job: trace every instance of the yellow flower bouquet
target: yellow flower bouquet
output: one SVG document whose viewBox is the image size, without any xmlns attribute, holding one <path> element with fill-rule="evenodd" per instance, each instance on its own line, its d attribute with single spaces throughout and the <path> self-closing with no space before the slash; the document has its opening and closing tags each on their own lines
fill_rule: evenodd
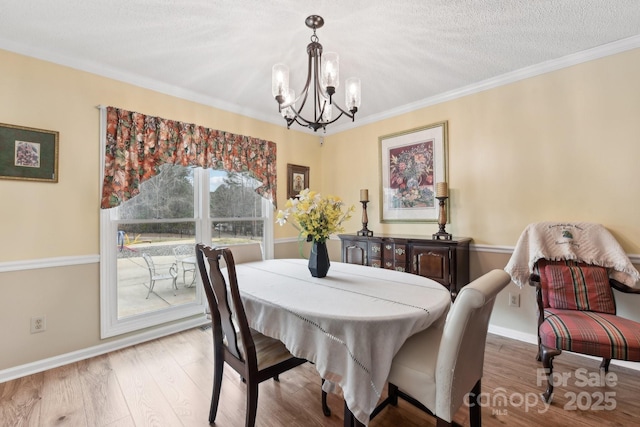
<svg viewBox="0 0 640 427">
<path fill-rule="evenodd" d="M 300 232 L 299 237 L 308 241 L 313 241 L 319 243 L 323 243 L 333 234 L 344 231 L 342 223 L 350 218 L 355 209 L 353 205 L 347 208 L 343 212 L 344 204 L 340 198 L 333 196 L 322 197 L 318 192 L 305 189 L 299 194 L 297 199 L 293 198 L 287 201 L 284 210 L 279 210 L 276 217 L 276 222 L 282 226 L 289 221 Z"/>
</svg>

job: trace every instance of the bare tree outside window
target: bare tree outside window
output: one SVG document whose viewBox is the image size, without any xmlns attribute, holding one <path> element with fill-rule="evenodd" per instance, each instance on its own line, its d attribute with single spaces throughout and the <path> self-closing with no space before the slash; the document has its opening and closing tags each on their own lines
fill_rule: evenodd
<svg viewBox="0 0 640 427">
<path fill-rule="evenodd" d="M 193 301 L 195 297 L 196 270 L 195 265 L 195 242 L 202 242 L 207 238 L 197 235 L 197 231 L 209 226 L 212 245 L 231 245 L 263 240 L 264 231 L 263 198 L 253 190 L 261 183 L 248 174 L 209 170 L 205 173 L 201 170 L 169 164 L 162 166 L 160 174 L 140 184 L 140 193 L 117 207 L 117 247 L 113 249 L 117 253 L 118 318 L 127 317 Z M 199 214 L 196 210 L 194 184 L 197 179 L 201 185 L 209 187 L 208 204 Z M 142 254 L 148 255 L 157 269 L 155 275 L 176 274 L 176 287 L 169 279 L 151 286 L 151 274 Z M 200 228 L 195 227 L 200 222 Z"/>
<path fill-rule="evenodd" d="M 223 235 L 236 238 L 240 237 L 261 240 L 263 235 L 262 206 L 262 197 L 254 191 L 260 183 L 247 174 L 229 172 L 215 190 L 211 192 L 210 203 L 210 213 L 213 220 L 213 227 L 212 234 L 214 238 L 222 239 Z"/>
<path fill-rule="evenodd" d="M 193 169 L 180 166 L 166 164 L 161 167 L 161 173 L 144 182 L 140 186 L 140 194 L 121 205 L 119 213 L 120 219 L 161 219 L 194 218 L 193 175 Z"/>
</svg>

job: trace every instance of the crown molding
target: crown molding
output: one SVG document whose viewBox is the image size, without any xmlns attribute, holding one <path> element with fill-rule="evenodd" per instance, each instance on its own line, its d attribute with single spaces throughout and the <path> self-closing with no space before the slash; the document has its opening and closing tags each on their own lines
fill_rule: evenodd
<svg viewBox="0 0 640 427">
<path fill-rule="evenodd" d="M 634 36 L 628 38 L 579 52 L 556 59 L 547 61 L 507 73 L 466 86 L 415 102 L 411 103 L 377 114 L 367 116 L 357 121 L 355 125 L 350 123 L 334 126 L 328 134 L 333 134 L 380 121 L 438 104 L 523 80 L 583 63 L 620 53 L 640 47 L 640 36 Z"/>
<path fill-rule="evenodd" d="M 363 117 L 357 121 L 332 126 L 322 136 L 328 136 L 424 108 L 522 80 L 640 47 L 640 36 L 634 36 L 618 41 L 510 72 L 460 88 L 376 114 Z M 17 53 L 87 72 L 172 96 L 212 107 L 279 126 L 286 127 L 278 114 L 265 114 L 234 104 L 152 79 L 128 73 L 90 61 L 86 61 L 55 54 L 42 49 L 25 45 L 4 39 L 0 39 L 0 48 Z M 302 128 L 292 130 L 312 134 L 318 134 L 309 129 Z"/>
</svg>

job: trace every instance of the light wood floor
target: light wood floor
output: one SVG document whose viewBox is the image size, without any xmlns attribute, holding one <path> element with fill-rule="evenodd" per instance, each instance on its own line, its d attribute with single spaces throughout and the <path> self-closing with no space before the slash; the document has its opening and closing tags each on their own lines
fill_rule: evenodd
<svg viewBox="0 0 640 427">
<path fill-rule="evenodd" d="M 161 426 L 206 426 L 212 383 L 212 362 L 211 331 L 198 328 L 73 364 L 0 384 L 0 426 Z M 556 358 L 555 371 L 572 375 L 565 387 L 557 387 L 553 405 L 546 411 L 538 396 L 544 387 L 536 385 L 538 363 L 534 359 L 535 346 L 504 338 L 490 335 L 486 350 L 483 390 L 487 397 L 482 400 L 483 426 L 599 426 L 640 426 L 640 372 L 613 366 L 610 371 L 618 377 L 616 386 L 595 386 L 593 377 L 590 385 L 581 386 L 582 380 L 575 377 L 577 368 L 584 368 L 597 377 L 598 362 L 569 354 Z M 328 400 L 334 414 L 327 418 L 322 415 L 320 404 L 320 378 L 310 363 L 281 375 L 279 383 L 269 380 L 260 385 L 257 427 L 341 426 L 343 405 L 339 396 L 332 394 Z M 216 426 L 237 427 L 244 426 L 245 386 L 231 369 L 226 369 Z M 397 407 L 388 407 L 369 424 L 373 427 L 435 426 L 432 418 L 402 401 Z M 456 416 L 455 421 L 468 426 L 467 409 L 463 407 Z M 571 396 L 577 396 L 573 404 L 581 409 L 571 409 Z M 506 405 L 500 406 L 499 395 L 506 398 Z M 604 401 L 605 392 L 612 393 Z"/>
</svg>

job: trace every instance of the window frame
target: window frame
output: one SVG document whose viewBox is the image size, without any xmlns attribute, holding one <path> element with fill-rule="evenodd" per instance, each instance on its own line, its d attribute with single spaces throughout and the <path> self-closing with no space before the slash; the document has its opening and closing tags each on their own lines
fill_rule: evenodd
<svg viewBox="0 0 640 427">
<path fill-rule="evenodd" d="M 197 278 L 195 301 L 122 318 L 118 318 L 117 247 L 117 236 L 118 224 L 132 222 L 128 220 L 118 220 L 116 207 L 112 209 L 100 209 L 100 332 L 103 339 L 148 328 L 193 318 L 195 322 L 190 322 L 188 328 L 206 321 L 206 301 L 199 276 Z M 153 222 L 195 221 L 195 241 L 212 243 L 212 222 L 216 219 L 209 216 L 209 169 L 194 168 L 194 218 L 159 220 L 148 220 Z M 265 258 L 273 258 L 273 231 L 274 225 L 272 204 L 262 197 L 262 216 L 256 217 L 263 221 L 263 235 L 262 244 Z M 100 178 L 102 184 L 104 177 L 104 155 L 106 144 L 106 110 L 102 107 L 100 124 L 101 134 L 101 171 Z"/>
</svg>

